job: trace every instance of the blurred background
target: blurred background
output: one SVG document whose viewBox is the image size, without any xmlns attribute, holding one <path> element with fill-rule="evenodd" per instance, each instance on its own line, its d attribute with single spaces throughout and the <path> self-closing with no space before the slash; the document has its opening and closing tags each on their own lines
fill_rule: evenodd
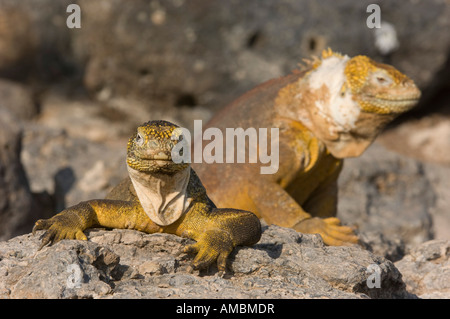
<svg viewBox="0 0 450 319">
<path fill-rule="evenodd" d="M 253 87 L 269 79 L 290 73 L 305 58 L 317 55 L 326 47 L 350 56 L 365 54 L 377 61 L 391 64 L 412 78 L 424 92 L 417 108 L 395 121 L 362 158 L 348 160 L 341 178 L 339 215 L 345 222 L 358 225 L 362 231 L 377 233 L 373 242 L 389 237 L 383 244 L 392 256 L 407 243 L 417 243 L 433 238 L 450 238 L 450 0 L 385 0 L 381 1 L 327 0 L 314 1 L 300 0 L 77 0 L 0 0 L 0 240 L 31 231 L 35 219 L 49 217 L 66 207 L 88 199 L 104 197 L 108 190 L 126 176 L 125 158 L 126 142 L 136 126 L 149 120 L 164 119 L 192 129 L 194 119 L 208 120 L 219 109 Z M 382 29 L 372 29 L 367 26 L 367 6 L 372 3 L 380 5 Z M 81 28 L 68 28 L 66 22 L 71 13 L 65 12 L 71 3 L 81 7 Z"/>
</svg>

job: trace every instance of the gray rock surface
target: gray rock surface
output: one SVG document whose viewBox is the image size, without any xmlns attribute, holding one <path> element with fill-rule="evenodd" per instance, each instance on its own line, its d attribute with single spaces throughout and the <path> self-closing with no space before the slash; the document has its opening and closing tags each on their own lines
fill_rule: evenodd
<svg viewBox="0 0 450 319">
<path fill-rule="evenodd" d="M 36 193 L 46 192 L 52 195 L 54 203 L 52 214 L 87 199 L 104 198 L 108 190 L 119 183 L 126 173 L 125 157 L 126 153 L 126 139 L 117 144 L 114 140 L 111 144 L 100 143 L 69 135 L 66 129 L 54 129 L 50 127 L 29 124 L 24 132 L 24 147 L 21 155 L 23 164 L 26 168 L 32 191 Z"/>
<path fill-rule="evenodd" d="M 240 247 L 233 252 L 228 264 L 229 270 L 223 278 L 218 276 L 214 265 L 208 270 L 190 272 L 191 257 L 179 252 L 190 240 L 168 234 L 146 234 L 131 230 L 88 230 L 88 241 L 65 240 L 37 252 L 40 231 L 36 236 L 28 234 L 0 243 L 0 297 L 7 298 L 369 298 L 398 298 L 415 297 L 406 292 L 401 276 L 393 263 L 358 247 L 326 247 L 317 235 L 301 235 L 291 229 L 271 226 L 265 228 L 261 241 L 252 247 Z M 378 267 L 380 288 L 369 288 L 367 283 L 373 273 L 370 267 Z"/>
<path fill-rule="evenodd" d="M 388 130 L 380 137 L 379 141 L 389 149 L 393 149 L 404 155 L 418 159 L 423 162 L 439 164 L 439 165 L 450 166 L 450 116 L 445 114 L 436 113 L 417 119 L 412 119 Z M 442 103 L 443 106 L 450 110 L 450 97 L 449 100 Z"/>
<path fill-rule="evenodd" d="M 434 238 L 439 239 L 450 240 L 450 170 L 450 166 L 444 166 L 432 164 L 425 165 L 425 171 L 431 183 L 433 189 L 436 195 L 436 203 L 431 212 L 433 220 L 433 228 Z"/>
<path fill-rule="evenodd" d="M 450 240 L 450 130 L 450 115 L 442 114 L 437 113 L 418 119 L 409 121 L 389 130 L 379 138 L 379 142 L 387 148 L 408 157 L 418 159 L 422 164 L 424 173 L 431 186 L 431 191 L 435 193 L 435 204 L 430 211 L 433 219 L 433 231 L 435 238 Z M 450 111 L 450 99 L 443 103 Z"/>
<path fill-rule="evenodd" d="M 436 203 L 436 194 L 424 169 L 424 164 L 416 160 L 388 150 L 378 143 L 374 143 L 362 156 L 345 160 L 343 171 L 339 178 L 339 190 L 338 215 L 345 223 L 357 226 L 363 240 L 372 251 L 394 260 L 400 259 L 408 248 L 433 238 L 433 229 L 431 212 Z"/>
<path fill-rule="evenodd" d="M 0 75 L 6 77 L 28 82 L 40 88 L 44 88 L 49 82 L 62 79 L 64 75 L 73 74 L 77 72 L 78 67 L 72 63 L 71 42 L 70 29 L 66 27 L 67 14 L 66 9 L 69 4 L 77 2 L 72 0 L 62 0 L 58 1 L 46 0 L 35 1 L 31 0 L 1 0 L 0 5 Z"/>
<path fill-rule="evenodd" d="M 0 108 L 5 109 L 12 113 L 18 120 L 29 120 L 33 118 L 38 112 L 38 108 L 28 87 L 22 84 L 15 82 L 0 79 Z"/>
<path fill-rule="evenodd" d="M 39 209 L 33 205 L 33 199 L 26 175 L 25 171 L 20 160 L 21 144 L 22 132 L 20 127 L 17 123 L 18 119 L 11 114 L 12 113 L 0 106 L 0 240 L 5 240 L 17 235 L 29 232 L 29 228 L 39 215 Z"/>
<path fill-rule="evenodd" d="M 407 286 L 407 290 L 421 298 L 442 299 L 450 299 L 450 240 L 432 240 L 417 246 L 407 255 L 401 260 L 395 263 L 396 266 L 400 271 Z"/>
</svg>

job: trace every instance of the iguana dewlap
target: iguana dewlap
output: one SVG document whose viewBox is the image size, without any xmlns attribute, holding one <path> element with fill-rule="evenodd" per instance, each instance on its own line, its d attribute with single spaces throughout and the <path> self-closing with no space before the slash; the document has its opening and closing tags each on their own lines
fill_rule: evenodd
<svg viewBox="0 0 450 319">
<path fill-rule="evenodd" d="M 257 164 L 193 164 L 213 201 L 219 206 L 231 207 L 253 211 L 268 223 L 293 228 L 300 232 L 321 234 L 327 245 L 342 245 L 358 242 L 351 228 L 341 225 L 336 217 L 337 195 L 337 179 L 342 168 L 343 158 L 359 156 L 373 141 L 387 123 L 416 104 L 421 93 L 412 80 L 391 66 L 376 62 L 365 56 L 350 57 L 327 50 L 322 53 L 322 57 L 307 62 L 305 68 L 284 77 L 269 81 L 248 92 L 214 116 L 205 128 L 216 127 L 224 131 L 228 128 L 279 128 L 279 170 L 273 175 L 262 175 Z"/>
<path fill-rule="evenodd" d="M 186 247 L 185 251 L 197 253 L 193 263 L 194 268 L 204 268 L 216 261 L 220 272 L 225 271 L 227 257 L 237 245 L 251 245 L 259 241 L 261 234 L 260 220 L 251 212 L 235 209 L 217 208 L 207 195 L 205 189 L 193 169 L 186 163 L 173 163 L 171 155 L 172 148 L 179 140 L 174 140 L 172 134 L 178 126 L 165 121 L 151 121 L 140 126 L 128 142 L 127 153 L 127 164 L 129 176 L 111 191 L 106 199 L 85 201 L 68 208 L 48 220 L 38 220 L 33 229 L 33 234 L 36 230 L 47 229 L 42 238 L 41 248 L 48 243 L 53 243 L 63 239 L 87 239 L 83 231 L 88 228 L 100 226 L 110 228 L 129 228 L 149 233 L 162 232 L 170 233 L 194 239 L 197 243 Z"/>
</svg>

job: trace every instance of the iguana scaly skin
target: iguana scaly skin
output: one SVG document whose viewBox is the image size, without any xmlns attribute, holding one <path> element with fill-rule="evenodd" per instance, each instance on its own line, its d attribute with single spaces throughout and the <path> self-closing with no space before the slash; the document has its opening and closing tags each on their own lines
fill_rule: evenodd
<svg viewBox="0 0 450 319">
<path fill-rule="evenodd" d="M 337 179 L 343 164 L 342 158 L 359 156 L 373 141 L 386 124 L 415 105 L 420 97 L 420 92 L 411 79 L 391 66 L 378 63 L 365 56 L 348 57 L 329 50 L 323 51 L 321 59 L 315 58 L 299 70 L 287 76 L 269 81 L 248 92 L 218 113 L 205 127 L 216 127 L 224 131 L 228 128 L 279 128 L 279 170 L 273 175 L 261 175 L 258 164 L 193 164 L 194 168 L 202 179 L 211 199 L 220 206 L 238 208 L 253 211 L 268 223 L 293 228 L 302 233 L 319 233 L 327 245 L 344 245 L 359 241 L 350 227 L 341 225 L 336 217 L 337 195 Z"/>
<path fill-rule="evenodd" d="M 134 229 L 148 233 L 165 232 L 194 239 L 196 243 L 186 247 L 184 251 L 197 254 L 193 262 L 194 268 L 204 268 L 216 261 L 220 272 L 224 272 L 227 258 L 236 245 L 251 245 L 259 241 L 261 234 L 260 220 L 251 212 L 234 209 L 218 209 L 208 197 L 204 187 L 192 168 L 186 163 L 177 164 L 172 161 L 171 151 L 178 141 L 171 139 L 177 126 L 165 121 L 151 121 L 140 126 L 128 142 L 127 153 L 127 161 L 129 176 L 111 191 L 107 198 L 102 200 L 89 200 L 68 208 L 48 220 L 37 220 L 32 232 L 43 229 L 47 230 L 43 235 L 40 250 L 43 246 L 65 239 L 74 239 L 87 240 L 84 230 L 92 227 L 123 228 Z"/>
</svg>

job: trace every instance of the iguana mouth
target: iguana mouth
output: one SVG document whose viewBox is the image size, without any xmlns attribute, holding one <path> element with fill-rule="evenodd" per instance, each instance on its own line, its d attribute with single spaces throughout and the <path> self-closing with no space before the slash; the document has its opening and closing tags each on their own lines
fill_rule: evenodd
<svg viewBox="0 0 450 319">
<path fill-rule="evenodd" d="M 160 153 L 153 155 L 144 155 L 137 157 L 141 160 L 154 161 L 172 161 L 171 155 L 166 154 L 168 153 L 161 152 Z"/>
<path fill-rule="evenodd" d="M 174 162 L 170 159 L 162 158 L 141 158 L 137 161 L 140 161 L 142 165 L 154 165 L 156 164 L 158 166 L 166 166 Z"/>
<path fill-rule="evenodd" d="M 395 106 L 400 105 L 410 105 L 414 104 L 418 102 L 418 100 L 417 98 L 411 99 L 391 99 L 379 98 L 375 98 L 374 101 L 377 101 L 381 103 L 388 103 Z"/>
<path fill-rule="evenodd" d="M 135 156 L 128 155 L 127 160 L 127 165 L 139 171 L 143 171 L 144 172 L 149 171 L 153 171 L 160 168 L 173 166 L 174 162 L 172 160 L 171 156 L 159 154 L 153 155 L 149 155 L 135 154 Z"/>
<path fill-rule="evenodd" d="M 389 113 L 400 113 L 404 112 L 408 110 L 418 103 L 420 96 L 416 97 L 410 97 L 404 98 L 400 97 L 396 98 L 388 97 L 387 98 L 383 97 L 368 96 L 364 101 L 377 108 L 383 109 L 388 107 L 390 111 Z"/>
</svg>

